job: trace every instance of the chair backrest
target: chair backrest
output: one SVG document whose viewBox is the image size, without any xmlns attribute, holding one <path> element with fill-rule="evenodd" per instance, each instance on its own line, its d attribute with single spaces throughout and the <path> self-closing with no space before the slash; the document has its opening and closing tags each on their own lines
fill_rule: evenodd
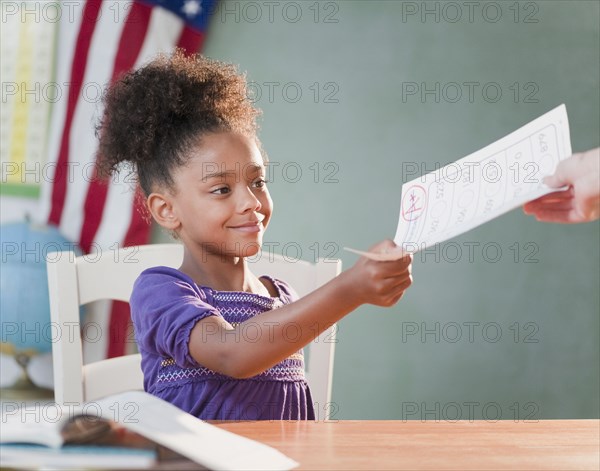
<svg viewBox="0 0 600 471">
<path fill-rule="evenodd" d="M 72 252 L 53 253 L 47 262 L 52 326 L 59 332 L 52 344 L 55 399 L 58 404 L 80 404 L 123 391 L 143 389 L 143 377 L 140 364 L 141 356 L 136 354 L 105 360 L 84 365 L 80 324 L 80 306 L 91 302 L 105 299 L 129 301 L 135 279 L 146 268 L 162 265 L 176 268 L 180 266 L 183 258 L 183 247 L 178 244 L 154 244 L 106 251 L 78 257 Z M 286 258 L 277 254 L 263 253 L 262 257 L 249 259 L 252 271 L 257 275 L 267 275 L 286 280 L 302 297 L 341 273 L 341 260 L 320 259 L 315 263 Z M 334 325 L 308 345 L 307 378 L 311 387 L 317 418 L 327 419 L 330 413 L 334 350 L 336 341 Z"/>
</svg>

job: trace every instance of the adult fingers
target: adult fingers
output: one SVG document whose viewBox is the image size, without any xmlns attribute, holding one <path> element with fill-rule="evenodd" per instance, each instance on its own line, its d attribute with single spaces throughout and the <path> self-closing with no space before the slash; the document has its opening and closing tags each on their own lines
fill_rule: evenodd
<svg viewBox="0 0 600 471">
<path fill-rule="evenodd" d="M 571 186 L 569 189 L 555 192 L 544 195 L 536 199 L 530 202 L 538 202 L 557 201 L 561 200 L 570 199 L 574 197 L 574 190 Z"/>
<path fill-rule="evenodd" d="M 534 215 L 538 221 L 568 224 L 576 223 L 585 222 L 585 220 L 580 214 L 577 210 L 573 209 L 561 210 L 541 209 L 535 212 Z"/>
<path fill-rule="evenodd" d="M 564 203 L 562 202 L 572 203 L 574 196 L 573 188 L 569 188 L 569 190 L 558 192 L 551 193 L 543 196 L 535 200 L 533 200 L 524 204 L 523 209 L 526 214 L 530 214 L 534 213 L 538 210 L 543 208 L 548 205 L 553 205 L 557 203 Z"/>
<path fill-rule="evenodd" d="M 544 178 L 544 183 L 550 187 L 555 188 L 574 183 L 576 179 L 580 178 L 582 176 L 582 163 L 583 153 L 577 153 L 572 155 L 568 158 L 559 162 L 553 175 Z"/>
<path fill-rule="evenodd" d="M 534 213 L 541 210 L 565 210 L 575 208 L 575 202 L 572 198 L 567 200 L 551 201 L 541 201 L 527 206 L 526 212 L 530 213 Z"/>
</svg>

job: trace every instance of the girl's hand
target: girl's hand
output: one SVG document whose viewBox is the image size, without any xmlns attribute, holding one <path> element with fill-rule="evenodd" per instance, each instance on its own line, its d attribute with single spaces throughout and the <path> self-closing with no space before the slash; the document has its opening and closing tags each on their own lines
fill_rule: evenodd
<svg viewBox="0 0 600 471">
<path fill-rule="evenodd" d="M 362 257 L 356 262 L 354 266 L 345 272 L 352 290 L 351 296 L 357 296 L 358 303 L 368 303 L 388 307 L 398 302 L 406 290 L 412 283 L 411 269 L 412 255 L 408 255 L 396 261 L 377 261 Z M 373 252 L 393 251 L 398 248 L 392 240 L 387 239 L 368 249 Z"/>
</svg>

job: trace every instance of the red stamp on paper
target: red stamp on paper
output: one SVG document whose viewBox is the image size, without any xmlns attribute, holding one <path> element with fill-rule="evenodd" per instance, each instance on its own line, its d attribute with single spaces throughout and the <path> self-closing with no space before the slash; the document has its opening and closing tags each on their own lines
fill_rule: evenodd
<svg viewBox="0 0 600 471">
<path fill-rule="evenodd" d="M 414 185 L 407 190 L 402 201 L 402 217 L 407 221 L 415 221 L 422 215 L 425 209 L 427 201 L 427 192 L 421 185 Z"/>
</svg>

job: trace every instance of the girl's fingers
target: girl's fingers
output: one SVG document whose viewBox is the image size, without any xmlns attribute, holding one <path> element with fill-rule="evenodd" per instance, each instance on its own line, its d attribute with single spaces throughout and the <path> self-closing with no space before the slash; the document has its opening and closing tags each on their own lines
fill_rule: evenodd
<svg viewBox="0 0 600 471">
<path fill-rule="evenodd" d="M 383 300 L 388 300 L 406 290 L 412 283 L 412 277 L 408 272 L 404 272 L 402 275 L 394 277 L 390 277 L 380 281 L 374 288 L 377 296 Z"/>
<path fill-rule="evenodd" d="M 393 298 L 390 305 L 394 305 L 399 302 L 402 297 L 403 297 L 404 293 L 404 291 L 400 293 L 400 294 Z"/>
<path fill-rule="evenodd" d="M 398 249 L 398 247 L 393 241 L 389 239 L 385 239 L 369 248 L 369 252 L 374 252 L 379 253 L 384 252 L 389 252 Z"/>
<path fill-rule="evenodd" d="M 398 294 L 398 293 L 402 292 L 408 288 L 412 283 L 412 276 L 408 274 L 405 275 L 407 276 L 402 277 L 395 283 L 389 288 L 389 292 Z"/>
<path fill-rule="evenodd" d="M 407 270 L 410 271 L 412 267 L 412 262 L 413 258 L 412 254 L 407 254 L 406 256 L 398 260 L 394 261 L 377 262 L 384 265 L 380 265 L 384 278 L 396 277 L 400 275 Z"/>
<path fill-rule="evenodd" d="M 412 269 L 412 264 L 404 267 L 399 267 L 388 270 L 382 273 L 382 278 L 385 280 L 395 280 L 407 277 L 411 275 Z"/>
<path fill-rule="evenodd" d="M 397 287 L 391 301 L 392 305 L 397 303 L 402 297 L 406 291 L 410 286 L 412 282 L 412 280 L 408 279 L 403 282 L 399 285 Z"/>
</svg>

